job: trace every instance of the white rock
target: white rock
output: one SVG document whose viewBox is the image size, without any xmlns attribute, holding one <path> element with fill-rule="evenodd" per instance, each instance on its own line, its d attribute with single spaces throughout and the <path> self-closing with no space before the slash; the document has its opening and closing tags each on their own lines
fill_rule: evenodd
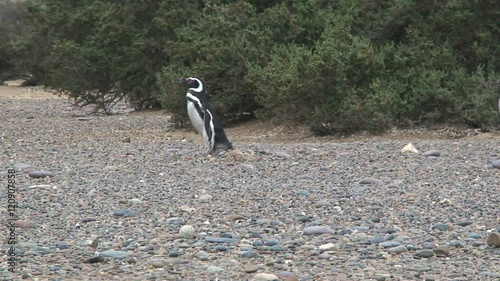
<svg viewBox="0 0 500 281">
<path fill-rule="evenodd" d="M 192 238 L 196 235 L 194 227 L 190 225 L 185 225 L 181 227 L 179 231 L 179 235 L 184 238 Z"/>
<path fill-rule="evenodd" d="M 265 273 L 257 273 L 252 280 L 255 281 L 278 281 L 279 279 L 279 277 L 273 274 Z"/>
<path fill-rule="evenodd" d="M 410 143 L 406 145 L 401 151 L 403 153 L 408 153 L 406 152 L 413 153 L 418 153 L 418 150 L 414 147 L 412 143 Z"/>
<path fill-rule="evenodd" d="M 337 248 L 337 246 L 333 243 L 329 243 L 319 246 L 319 250 L 325 251 L 330 250 Z"/>
</svg>

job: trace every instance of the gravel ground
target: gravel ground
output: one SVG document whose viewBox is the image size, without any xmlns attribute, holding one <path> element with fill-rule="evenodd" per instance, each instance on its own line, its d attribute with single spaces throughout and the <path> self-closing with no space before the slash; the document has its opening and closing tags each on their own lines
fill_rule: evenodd
<svg viewBox="0 0 500 281">
<path fill-rule="evenodd" d="M 15 275 L 8 272 L 5 262 L 0 273 L 3 280 L 190 280 L 500 280 L 500 171 L 495 160 L 500 159 L 500 134 L 492 133 L 457 139 L 412 136 L 403 133 L 393 136 L 343 139 L 299 137 L 261 128 L 231 128 L 228 133 L 238 151 L 219 157 L 207 158 L 199 137 L 190 131 L 172 131 L 169 127 L 169 117 L 161 112 L 128 113 L 105 116 L 84 116 L 84 112 L 72 108 L 67 101 L 39 92 L 27 93 L 21 88 L 0 87 L 0 130 L 2 178 L 0 212 L 7 214 L 7 168 L 16 167 L 17 234 Z M 401 153 L 401 149 L 410 141 L 421 153 Z M 2 252 L 5 261 L 8 244 L 4 238 Z M 1 215 L 1 225 L 7 225 L 7 215 Z M 422 152 L 438 149 L 426 157 Z"/>
</svg>

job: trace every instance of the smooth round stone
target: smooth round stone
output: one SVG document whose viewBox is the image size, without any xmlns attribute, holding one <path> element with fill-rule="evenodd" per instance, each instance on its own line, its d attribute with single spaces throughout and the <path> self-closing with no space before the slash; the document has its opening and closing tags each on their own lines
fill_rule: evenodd
<svg viewBox="0 0 500 281">
<path fill-rule="evenodd" d="M 196 256 L 199 260 L 204 261 L 210 260 L 210 256 L 207 252 L 203 251 L 199 251 L 196 255 Z"/>
<path fill-rule="evenodd" d="M 17 171 L 29 171 L 34 169 L 34 167 L 32 165 L 24 163 L 16 163 L 15 162 L 14 167 Z"/>
<path fill-rule="evenodd" d="M 83 262 L 86 263 L 91 263 L 91 264 L 95 263 L 104 262 L 105 260 L 103 256 L 99 255 L 100 256 L 96 256 L 88 259 Z"/>
<path fill-rule="evenodd" d="M 418 258 L 429 258 L 433 256 L 434 256 L 434 251 L 432 250 L 419 250 L 415 252 L 415 257 Z"/>
<path fill-rule="evenodd" d="M 236 234 L 232 233 L 223 233 L 219 236 L 225 238 L 236 238 L 237 236 Z"/>
<path fill-rule="evenodd" d="M 278 241 L 272 240 L 268 240 L 264 242 L 264 245 L 267 246 L 272 246 L 280 244 L 280 242 Z"/>
<path fill-rule="evenodd" d="M 129 204 L 136 205 L 143 203 L 141 202 L 143 201 L 137 198 L 133 198 L 128 200 Z"/>
<path fill-rule="evenodd" d="M 439 246 L 434 249 L 435 256 L 436 255 L 438 257 L 448 257 L 450 253 L 450 248 L 446 246 Z"/>
<path fill-rule="evenodd" d="M 179 235 L 183 238 L 184 238 L 188 239 L 193 238 L 196 236 L 196 232 L 193 226 L 189 225 L 185 225 L 181 227 L 179 231 Z"/>
<path fill-rule="evenodd" d="M 171 250 L 170 252 L 169 250 L 168 256 L 171 257 L 177 257 L 183 254 L 182 253 L 182 252 L 175 250 Z"/>
<path fill-rule="evenodd" d="M 33 170 L 28 173 L 29 176 L 33 178 L 39 178 L 50 177 L 54 177 L 54 174 L 51 172 L 40 170 Z"/>
<path fill-rule="evenodd" d="M 327 200 L 321 200 L 316 203 L 316 207 L 325 207 L 331 205 Z"/>
<path fill-rule="evenodd" d="M 277 272 L 276 275 L 281 278 L 285 278 L 291 276 L 292 276 L 295 274 L 289 271 L 279 271 L 281 272 Z"/>
<path fill-rule="evenodd" d="M 312 219 L 308 216 L 300 216 L 296 219 L 299 221 L 303 223 L 308 222 L 312 221 L 310 220 Z"/>
<path fill-rule="evenodd" d="M 421 155 L 428 157 L 431 156 L 435 157 L 439 157 L 441 155 L 441 151 L 439 150 L 430 150 L 425 152 Z"/>
<path fill-rule="evenodd" d="M 60 250 L 64 250 L 69 248 L 69 246 L 65 243 L 61 242 L 57 242 L 56 244 L 55 242 L 55 247 Z"/>
<path fill-rule="evenodd" d="M 133 217 L 135 216 L 135 212 L 131 210 L 126 209 L 124 210 L 118 210 L 113 213 L 114 216 L 123 217 Z"/>
<path fill-rule="evenodd" d="M 257 272 L 259 268 L 255 265 L 249 265 L 245 267 L 244 268 L 244 272 L 248 273 L 252 273 Z"/>
<path fill-rule="evenodd" d="M 284 247 L 281 245 L 272 245 L 274 246 L 270 246 L 269 249 L 271 251 L 284 251 Z"/>
<path fill-rule="evenodd" d="M 326 226 L 312 226 L 304 228 L 303 233 L 305 235 L 314 235 L 331 234 L 335 234 L 335 233 L 330 227 Z"/>
<path fill-rule="evenodd" d="M 432 225 L 431 229 L 435 230 L 436 229 L 442 231 L 446 231 L 448 230 L 448 226 L 442 223 L 439 223 Z"/>
<path fill-rule="evenodd" d="M 207 194 L 202 194 L 204 195 L 199 196 L 199 200 L 203 202 L 207 202 L 211 200 L 213 198 L 212 196 Z"/>
<path fill-rule="evenodd" d="M 396 247 L 400 245 L 400 243 L 396 241 L 387 241 L 379 243 L 379 246 L 385 248 L 391 248 Z"/>
<path fill-rule="evenodd" d="M 262 235 L 260 233 L 253 231 L 252 230 L 250 237 L 253 238 L 261 238 L 262 240 Z"/>
<path fill-rule="evenodd" d="M 468 221 L 465 221 L 457 223 L 457 225 L 464 227 L 465 227 L 472 224 L 472 222 Z"/>
<path fill-rule="evenodd" d="M 448 245 L 448 246 L 460 248 L 464 248 L 466 245 L 463 241 L 457 240 L 453 240 L 446 244 Z"/>
<path fill-rule="evenodd" d="M 168 224 L 175 225 L 179 225 L 181 224 L 181 220 L 177 217 L 170 217 L 172 218 L 168 218 L 164 221 Z"/>
<path fill-rule="evenodd" d="M 30 225 L 30 223 L 26 221 L 20 220 L 16 221 L 15 222 L 15 226 L 16 228 L 27 229 Z"/>
<path fill-rule="evenodd" d="M 296 192 L 297 195 L 308 196 L 310 195 L 310 192 L 306 190 L 300 190 Z"/>
<path fill-rule="evenodd" d="M 500 169 L 500 160 L 493 160 L 492 163 L 492 167 L 495 168 Z"/>
<path fill-rule="evenodd" d="M 225 271 L 226 270 L 222 268 L 217 266 L 208 266 L 208 268 L 206 270 L 207 272 L 212 273 L 216 273 Z"/>
<path fill-rule="evenodd" d="M 372 184 L 381 185 L 384 183 L 380 180 L 375 178 L 365 178 L 361 180 L 360 180 L 359 184 L 365 184 L 367 185 Z"/>
<path fill-rule="evenodd" d="M 50 269 L 50 271 L 58 271 L 63 267 L 59 265 L 54 265 L 56 266 L 52 266 Z"/>
<path fill-rule="evenodd" d="M 226 251 L 230 250 L 230 248 L 226 246 L 220 245 L 219 245 L 215 247 L 215 250 L 218 251 Z"/>
<path fill-rule="evenodd" d="M 237 243 L 238 241 L 237 239 L 222 237 L 217 237 L 207 236 L 206 238 L 205 236 L 205 241 L 211 243 Z"/>
<path fill-rule="evenodd" d="M 376 274 L 374 277 L 375 280 L 378 281 L 383 281 L 387 280 L 391 278 L 391 275 L 389 274 Z"/>
<path fill-rule="evenodd" d="M 485 271 L 478 274 L 481 276 L 483 276 L 487 278 L 491 278 L 500 279 L 500 273 L 496 272 L 489 271 Z"/>
<path fill-rule="evenodd" d="M 290 276 L 289 276 L 282 280 L 285 281 L 299 281 L 299 279 L 294 275 Z"/>
<path fill-rule="evenodd" d="M 319 246 L 319 250 L 324 251 L 332 250 L 337 248 L 337 245 L 333 243 L 326 243 L 328 244 L 324 244 Z"/>
<path fill-rule="evenodd" d="M 318 256 L 319 259 L 325 259 L 325 260 L 330 258 L 331 257 L 330 254 L 327 253 L 327 252 L 323 252 L 325 253 L 322 253 L 319 255 Z"/>
<path fill-rule="evenodd" d="M 125 258 L 130 256 L 131 254 L 131 253 L 124 251 L 106 250 L 108 251 L 101 252 L 100 256 L 105 256 L 114 258 L 119 259 Z"/>
<path fill-rule="evenodd" d="M 263 246 L 265 244 L 260 240 L 256 240 L 252 242 L 252 246 L 257 247 Z"/>
<path fill-rule="evenodd" d="M 343 235 L 347 235 L 352 233 L 352 230 L 348 229 L 343 229 L 339 231 L 338 230 L 337 234 L 343 236 Z M 383 240 L 379 241 L 381 242 L 385 240 L 384 238 Z M 377 241 L 376 243 L 378 243 Z"/>
<path fill-rule="evenodd" d="M 401 246 L 392 247 L 388 249 L 387 250 L 388 253 L 394 254 L 398 254 L 403 253 L 407 251 L 408 251 L 407 247 L 403 245 L 399 245 Z"/>
<path fill-rule="evenodd" d="M 282 158 L 290 158 L 291 156 L 291 155 L 285 152 L 281 151 L 278 151 L 271 153 L 275 156 Z"/>
<path fill-rule="evenodd" d="M 255 281 L 279 281 L 279 277 L 273 274 L 267 273 L 257 273 L 252 280 Z"/>
<path fill-rule="evenodd" d="M 260 256 L 256 252 L 250 251 L 246 251 L 244 252 L 239 254 L 239 257 L 244 258 L 259 258 Z"/>
<path fill-rule="evenodd" d="M 369 231 L 369 227 L 367 226 L 355 226 L 357 227 L 353 227 L 353 229 L 359 232 L 367 232 Z"/>
<path fill-rule="evenodd" d="M 496 232 L 490 232 L 488 236 L 486 241 L 487 245 L 493 247 L 500 248 L 500 233 Z"/>
<path fill-rule="evenodd" d="M 468 234 L 467 238 L 478 239 L 482 238 L 480 237 L 482 236 L 478 233 L 472 233 Z"/>
<path fill-rule="evenodd" d="M 237 165 L 237 167 L 244 171 L 249 171 L 255 169 L 253 165 L 251 164 L 245 163 L 241 163 Z"/>
</svg>

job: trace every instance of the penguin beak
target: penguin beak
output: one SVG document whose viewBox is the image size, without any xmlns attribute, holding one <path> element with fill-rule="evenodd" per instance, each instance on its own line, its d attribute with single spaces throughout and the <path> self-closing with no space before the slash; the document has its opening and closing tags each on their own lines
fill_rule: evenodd
<svg viewBox="0 0 500 281">
<path fill-rule="evenodd" d="M 186 84 L 187 85 L 189 81 L 189 80 L 185 78 L 181 78 L 179 81 L 179 83 Z"/>
</svg>

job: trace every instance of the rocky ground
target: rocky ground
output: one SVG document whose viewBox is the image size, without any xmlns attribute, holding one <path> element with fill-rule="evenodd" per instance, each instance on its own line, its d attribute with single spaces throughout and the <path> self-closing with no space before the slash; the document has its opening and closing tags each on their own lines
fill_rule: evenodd
<svg viewBox="0 0 500 281">
<path fill-rule="evenodd" d="M 500 137 L 498 133 L 478 134 L 459 139 L 444 138 L 431 133 L 400 132 L 377 137 L 339 138 L 314 138 L 302 132 L 292 133 L 257 123 L 228 129 L 228 134 L 238 151 L 219 157 L 207 158 L 200 138 L 191 131 L 174 131 L 169 128 L 169 117 L 161 112 L 136 113 L 125 110 L 120 114 L 105 116 L 87 116 L 84 111 L 75 109 L 65 100 L 40 91 L 28 92 L 23 88 L 2 86 L 0 90 L 1 189 L 0 193 L 3 233 L 7 233 L 7 168 L 16 168 L 16 267 L 13 275 L 6 266 L 8 239 L 3 240 L 2 253 L 4 261 L 0 276 L 4 280 L 312 280 L 500 280 L 500 162 Z M 420 153 L 401 153 L 401 149 L 410 141 Z"/>
</svg>

